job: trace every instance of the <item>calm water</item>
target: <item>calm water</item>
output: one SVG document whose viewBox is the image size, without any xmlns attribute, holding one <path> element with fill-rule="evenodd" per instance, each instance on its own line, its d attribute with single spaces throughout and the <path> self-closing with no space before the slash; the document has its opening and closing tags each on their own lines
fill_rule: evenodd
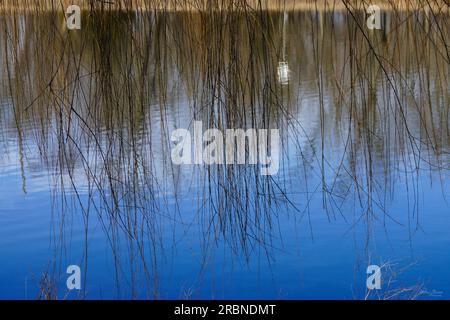
<svg viewBox="0 0 450 320">
<path fill-rule="evenodd" d="M 67 32 L 61 15 L 49 13 L 1 14 L 0 53 L 0 299 L 76 298 L 181 298 L 360 299 L 397 298 L 450 299 L 450 198 L 450 149 L 449 110 L 450 94 L 449 19 L 445 13 L 429 18 L 423 12 L 383 13 L 383 30 L 370 31 L 364 27 L 364 14 L 356 11 L 354 17 L 345 12 L 324 13 L 288 12 L 181 13 L 177 14 L 84 12 L 82 30 Z M 281 137 L 280 171 L 275 176 L 260 176 L 259 166 L 172 166 L 170 133 L 177 128 L 191 129 L 195 119 L 212 128 L 280 128 Z M 366 292 L 366 267 L 371 264 L 382 266 L 382 290 Z M 67 265 L 79 265 L 82 270 L 82 291 L 67 291 Z M 278 78 L 280 62 L 288 63 L 289 80 Z"/>
</svg>

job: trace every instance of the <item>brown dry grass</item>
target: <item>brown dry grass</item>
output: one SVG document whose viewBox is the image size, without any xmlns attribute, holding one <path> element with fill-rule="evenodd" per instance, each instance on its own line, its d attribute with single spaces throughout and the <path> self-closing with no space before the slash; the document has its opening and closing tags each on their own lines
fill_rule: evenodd
<svg viewBox="0 0 450 320">
<path fill-rule="evenodd" d="M 431 8 L 434 10 L 449 10 L 448 2 L 444 0 L 433 0 L 429 1 L 421 0 L 345 0 L 0 0 L 0 10 L 12 11 L 35 10 L 50 10 L 68 6 L 74 4 L 86 9 L 93 7 L 101 7 L 116 10 L 124 9 L 129 10 L 139 10 L 143 11 L 150 10 L 184 11 L 216 9 L 225 10 L 235 7 L 246 7 L 250 9 L 279 10 L 286 10 L 305 11 L 309 10 L 330 11 L 339 11 L 346 10 L 346 4 L 353 8 L 365 8 L 371 4 L 375 4 L 379 6 L 384 10 L 408 11 L 424 8 Z"/>
</svg>

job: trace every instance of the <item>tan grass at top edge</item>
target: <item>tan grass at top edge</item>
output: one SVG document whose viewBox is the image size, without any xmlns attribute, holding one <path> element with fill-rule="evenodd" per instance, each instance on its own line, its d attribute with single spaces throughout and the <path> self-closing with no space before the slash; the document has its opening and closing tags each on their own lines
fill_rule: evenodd
<svg viewBox="0 0 450 320">
<path fill-rule="evenodd" d="M 344 1 L 352 8 L 365 8 L 371 4 L 375 4 L 384 10 L 393 10 L 402 11 L 417 10 L 423 8 L 442 9 L 448 12 L 450 7 L 444 0 L 424 1 L 426 0 L 0 0 L 0 11 L 29 11 L 56 10 L 67 7 L 70 5 L 78 5 L 83 9 L 87 9 L 91 7 L 102 7 L 114 10 L 138 10 L 142 11 L 153 10 L 178 11 L 202 11 L 210 9 L 217 9 L 225 11 L 232 7 L 246 7 L 249 9 L 257 9 L 278 11 L 282 10 L 303 11 L 313 10 L 324 11 L 341 11 L 346 9 Z"/>
</svg>

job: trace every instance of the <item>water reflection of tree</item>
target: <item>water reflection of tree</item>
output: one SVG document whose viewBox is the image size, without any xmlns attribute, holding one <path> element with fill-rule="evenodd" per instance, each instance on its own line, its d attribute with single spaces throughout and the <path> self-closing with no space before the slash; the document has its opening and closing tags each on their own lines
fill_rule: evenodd
<svg viewBox="0 0 450 320">
<path fill-rule="evenodd" d="M 450 34 L 445 33 L 446 16 L 435 16 L 426 29 L 421 15 L 411 16 L 397 27 L 395 19 L 389 19 L 392 26 L 388 35 L 362 34 L 355 21 L 364 21 L 364 14 L 300 12 L 290 14 L 286 29 L 289 45 L 286 52 L 292 72 L 289 87 L 283 87 L 277 81 L 277 68 L 282 54 L 282 13 L 251 10 L 239 7 L 230 12 L 144 13 L 140 14 L 102 11 L 84 12 L 85 23 L 79 33 L 67 33 L 62 27 L 62 17 L 54 13 L 1 16 L 6 31 L 1 36 L 4 86 L 2 96 L 11 98 L 13 113 L 0 119 L 2 125 L 15 128 L 19 144 L 34 143 L 38 145 L 41 165 L 53 178 L 53 189 L 62 217 L 72 211 L 83 216 L 86 240 L 83 260 L 87 274 L 89 222 L 93 213 L 101 221 L 114 253 L 117 287 L 129 280 L 131 296 L 159 297 L 158 269 L 161 251 L 172 246 L 160 237 L 168 224 L 175 230 L 179 224 L 187 223 L 182 207 L 186 197 L 196 195 L 198 211 L 194 224 L 198 226 L 205 266 L 218 241 L 224 241 L 235 255 L 249 258 L 262 247 L 270 261 L 273 241 L 277 236 L 277 215 L 289 211 L 301 216 L 310 214 L 310 203 L 316 196 L 322 196 L 323 210 L 330 218 L 354 219 L 349 224 L 366 223 L 369 240 L 372 223 L 378 219 L 397 222 L 386 209 L 400 174 L 413 188 L 412 203 L 417 199 L 414 180 L 423 168 L 448 174 L 449 122 L 448 62 L 445 55 Z M 193 118 L 216 128 L 280 128 L 283 136 L 283 168 L 277 177 L 261 177 L 258 168 L 247 166 L 185 168 L 171 166 L 169 137 L 172 129 L 191 126 Z M 65 245 L 67 227 L 55 224 L 55 252 L 60 252 Z M 356 218 L 347 216 L 341 209 L 356 198 L 360 215 Z M 418 213 L 412 211 L 411 216 L 417 227 Z M 410 45 L 397 46 L 399 41 Z"/>
</svg>

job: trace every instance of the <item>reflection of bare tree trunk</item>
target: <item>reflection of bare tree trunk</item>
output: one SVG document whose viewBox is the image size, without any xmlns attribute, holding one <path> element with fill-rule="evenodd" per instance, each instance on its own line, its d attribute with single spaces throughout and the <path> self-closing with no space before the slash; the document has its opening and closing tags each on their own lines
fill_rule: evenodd
<svg viewBox="0 0 450 320">
<path fill-rule="evenodd" d="M 288 13 L 285 11 L 284 10 L 283 17 L 283 23 L 282 40 L 282 57 L 283 61 L 286 61 L 286 31 L 288 20 Z"/>
<path fill-rule="evenodd" d="M 424 9 L 424 24 L 426 33 L 429 33 L 431 21 L 430 16 L 430 10 L 428 6 L 427 5 Z"/>
<path fill-rule="evenodd" d="M 383 39 L 385 41 L 387 41 L 388 35 L 390 32 L 390 28 L 391 12 L 383 11 L 382 14 L 382 21 Z"/>
<path fill-rule="evenodd" d="M 13 108 L 13 114 L 17 135 L 17 139 L 18 153 L 20 166 L 22 185 L 22 191 L 26 194 L 26 180 L 24 164 L 24 159 L 23 140 L 21 124 L 22 124 L 21 113 L 19 105 L 15 103 L 13 88 L 19 88 L 20 86 L 17 82 L 17 75 L 11 73 L 10 67 L 12 65 L 16 67 L 19 66 L 20 57 L 24 57 L 24 51 L 27 44 L 27 39 L 25 39 L 26 32 L 24 31 L 25 25 L 23 16 L 16 17 L 14 13 L 13 17 L 13 21 L 18 20 L 18 24 L 14 23 L 11 32 L 7 31 L 11 29 L 7 26 L 7 21 L 5 18 L 5 30 L 6 34 L 4 46 L 5 54 L 5 64 L 7 71 L 7 75 Z M 16 83 L 13 85 L 13 79 L 16 79 Z M 8 37 L 10 40 L 10 45 L 8 45 Z M 9 56 L 10 52 L 14 56 Z"/>
</svg>

